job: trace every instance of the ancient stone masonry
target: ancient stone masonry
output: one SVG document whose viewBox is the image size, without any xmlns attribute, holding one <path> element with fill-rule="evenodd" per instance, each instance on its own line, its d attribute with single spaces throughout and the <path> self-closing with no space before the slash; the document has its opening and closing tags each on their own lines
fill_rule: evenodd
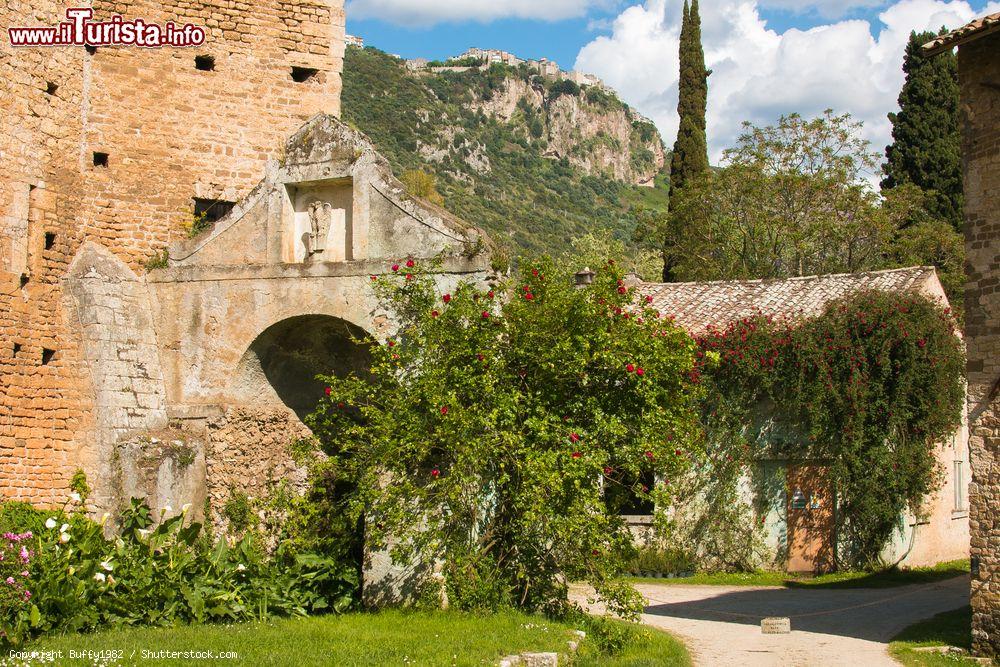
<svg viewBox="0 0 1000 667">
<path fill-rule="evenodd" d="M 973 475 L 971 497 L 972 556 L 976 564 L 973 586 L 974 642 L 977 650 L 985 654 L 1000 655 L 1000 34 L 995 33 L 959 47 L 959 60 L 963 105 L 966 120 L 963 146 L 966 165 L 966 227 L 968 284 L 966 295 L 967 313 L 966 332 L 969 348 L 970 419 Z"/>
<path fill-rule="evenodd" d="M 315 113 L 339 114 L 344 25 L 343 0 L 190 0 L 91 2 L 96 21 L 119 14 L 153 23 L 192 23 L 206 29 L 207 41 L 201 47 L 149 49 L 118 47 L 13 48 L 4 34 L 0 42 L 0 496 L 43 503 L 61 502 L 70 475 L 79 465 L 93 475 L 102 475 L 101 447 L 125 429 L 152 424 L 163 417 L 165 406 L 150 353 L 149 321 L 128 319 L 143 309 L 145 264 L 187 233 L 197 203 L 238 202 L 263 177 L 267 165 L 281 157 L 283 141 Z M 67 3 L 41 0 L 30 3 L 2 0 L 0 14 L 4 26 L 52 26 L 64 19 Z M 98 273 L 71 274 L 75 257 L 92 244 L 84 263 L 98 267 Z M 99 359 L 108 368 L 95 374 L 94 361 Z M 115 371 L 111 361 L 129 370 Z"/>
<path fill-rule="evenodd" d="M 968 346 L 969 417 L 972 480 L 970 491 L 970 523 L 973 572 L 972 592 L 974 649 L 983 655 L 1000 656 L 1000 13 L 976 21 L 927 45 L 929 51 L 939 51 L 959 46 L 958 58 L 963 122 L 963 151 L 965 178 L 965 219 L 967 284 L 966 289 L 966 338 Z"/>
</svg>

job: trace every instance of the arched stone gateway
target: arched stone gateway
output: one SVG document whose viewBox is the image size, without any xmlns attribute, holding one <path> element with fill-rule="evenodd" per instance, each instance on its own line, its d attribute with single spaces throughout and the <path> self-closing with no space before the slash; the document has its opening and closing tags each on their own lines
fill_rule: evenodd
<svg viewBox="0 0 1000 667">
<path fill-rule="evenodd" d="M 111 510 L 130 496 L 146 496 L 152 504 L 204 508 L 206 498 L 216 519 L 233 489 L 259 497 L 281 479 L 300 485 L 305 479 L 288 446 L 309 433 L 302 420 L 314 407 L 323 390 L 315 375 L 364 372 L 371 360 L 366 346 L 385 339 L 394 329 L 393 317 L 381 307 L 372 287 L 372 276 L 391 274 L 391 266 L 409 257 L 426 267 L 433 260 L 434 277 L 442 291 L 453 290 L 460 281 L 483 282 L 492 275 L 489 244 L 482 232 L 433 205 L 410 197 L 366 138 L 331 116 L 314 117 L 286 143 L 283 160 L 270 166 L 264 180 L 208 231 L 170 247 L 168 266 L 128 280 L 129 292 L 137 298 L 111 299 L 107 284 L 82 269 L 72 291 L 75 309 L 98 322 L 111 322 L 133 349 L 138 335 L 145 355 L 117 355 L 100 327 L 86 328 L 96 338 L 83 346 L 107 352 L 89 355 L 88 366 L 108 419 L 97 417 L 93 456 L 82 463 L 98 490 L 96 511 Z M 107 474 L 108 460 L 116 470 Z"/>
<path fill-rule="evenodd" d="M 370 346 L 375 342 L 364 330 L 341 319 L 322 315 L 304 315 L 287 319 L 268 328 L 257 337 L 240 361 L 234 381 L 247 404 L 283 405 L 293 411 L 302 420 L 313 411 L 324 394 L 324 384 L 317 379 L 317 375 L 334 375 L 341 377 L 353 374 L 364 377 L 371 364 Z"/>
</svg>

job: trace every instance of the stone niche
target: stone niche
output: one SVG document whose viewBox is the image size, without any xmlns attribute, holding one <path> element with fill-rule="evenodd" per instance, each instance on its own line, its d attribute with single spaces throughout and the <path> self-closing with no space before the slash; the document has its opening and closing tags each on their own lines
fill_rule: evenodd
<svg viewBox="0 0 1000 667">
<path fill-rule="evenodd" d="M 284 259 L 290 263 L 319 262 L 340 262 L 353 260 L 353 217 L 354 186 L 351 177 L 317 182 L 286 185 L 287 199 L 286 203 L 292 212 L 289 222 L 292 232 L 290 236 L 292 241 Z"/>
</svg>

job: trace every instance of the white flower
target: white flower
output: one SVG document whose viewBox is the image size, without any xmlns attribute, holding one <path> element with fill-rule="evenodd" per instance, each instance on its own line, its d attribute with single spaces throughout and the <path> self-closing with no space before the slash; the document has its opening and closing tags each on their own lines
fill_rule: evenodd
<svg viewBox="0 0 1000 667">
<path fill-rule="evenodd" d="M 181 511 L 181 512 L 185 514 L 189 511 L 191 507 L 191 503 L 187 503 L 182 506 Z"/>
<path fill-rule="evenodd" d="M 100 567 L 107 571 L 113 571 L 114 568 L 110 562 L 105 561 L 100 563 Z"/>
<path fill-rule="evenodd" d="M 61 525 L 60 529 L 59 529 L 61 533 L 63 533 L 67 532 L 70 527 L 69 524 L 65 523 Z"/>
<path fill-rule="evenodd" d="M 162 513 L 166 514 L 167 513 L 171 513 L 173 510 L 171 506 L 167 505 L 162 508 Z"/>
<path fill-rule="evenodd" d="M 149 536 L 151 532 L 150 530 L 146 529 L 139 529 L 137 533 L 141 536 L 139 537 L 145 538 Z"/>
<path fill-rule="evenodd" d="M 244 564 L 240 563 L 241 564 L 238 564 L 236 569 L 241 572 L 246 570 L 246 568 Z"/>
<path fill-rule="evenodd" d="M 59 537 L 59 541 L 64 544 L 70 541 L 71 538 L 69 534 L 70 533 L 62 532 Z"/>
<path fill-rule="evenodd" d="M 45 524 L 44 524 L 46 528 L 51 530 L 52 529 L 56 527 L 57 523 L 55 519 L 50 517 L 50 518 L 46 520 Z"/>
<path fill-rule="evenodd" d="M 70 499 L 75 502 L 78 503 L 82 502 L 82 498 L 80 494 L 78 492 L 74 492 L 70 494 Z"/>
<path fill-rule="evenodd" d="M 98 572 L 94 575 L 94 579 L 99 582 L 104 583 L 106 580 L 106 575 L 103 573 Z"/>
</svg>

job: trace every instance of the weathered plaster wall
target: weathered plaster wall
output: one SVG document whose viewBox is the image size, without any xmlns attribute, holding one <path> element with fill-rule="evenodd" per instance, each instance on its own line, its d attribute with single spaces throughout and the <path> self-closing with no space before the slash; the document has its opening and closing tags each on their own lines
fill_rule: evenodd
<svg viewBox="0 0 1000 667">
<path fill-rule="evenodd" d="M 965 166 L 967 284 L 965 301 L 968 356 L 970 444 L 973 475 L 970 497 L 971 552 L 974 564 L 972 591 L 974 648 L 987 655 L 1000 655 L 1000 121 L 1000 34 L 995 33 L 960 46 L 959 67 L 964 120 L 963 151 Z"/>
<path fill-rule="evenodd" d="M 102 474 L 88 453 L 103 438 L 92 368 L 70 314 L 64 310 L 63 278 L 85 240 L 104 246 L 139 275 L 146 260 L 186 233 L 184 227 L 192 219 L 193 197 L 237 200 L 264 176 L 267 163 L 280 157 L 284 139 L 316 112 L 339 114 L 344 22 L 343 0 L 296 0 L 161 2 L 138 0 L 111 3 L 100 0 L 91 3 L 98 19 L 117 13 L 158 23 L 171 19 L 206 26 L 209 41 L 197 49 L 73 48 L 18 48 L 0 41 L 0 496 L 45 504 L 62 501 L 70 474 L 81 464 L 93 477 Z M 41 0 L 34 2 L 0 2 L 0 22 L 5 26 L 56 25 L 65 15 L 66 3 Z M 300 84 L 291 79 L 291 66 L 315 67 L 318 75 Z M 196 70 L 195 55 L 214 55 L 215 71 Z M 93 152 L 108 153 L 107 167 L 94 165 Z"/>
</svg>

